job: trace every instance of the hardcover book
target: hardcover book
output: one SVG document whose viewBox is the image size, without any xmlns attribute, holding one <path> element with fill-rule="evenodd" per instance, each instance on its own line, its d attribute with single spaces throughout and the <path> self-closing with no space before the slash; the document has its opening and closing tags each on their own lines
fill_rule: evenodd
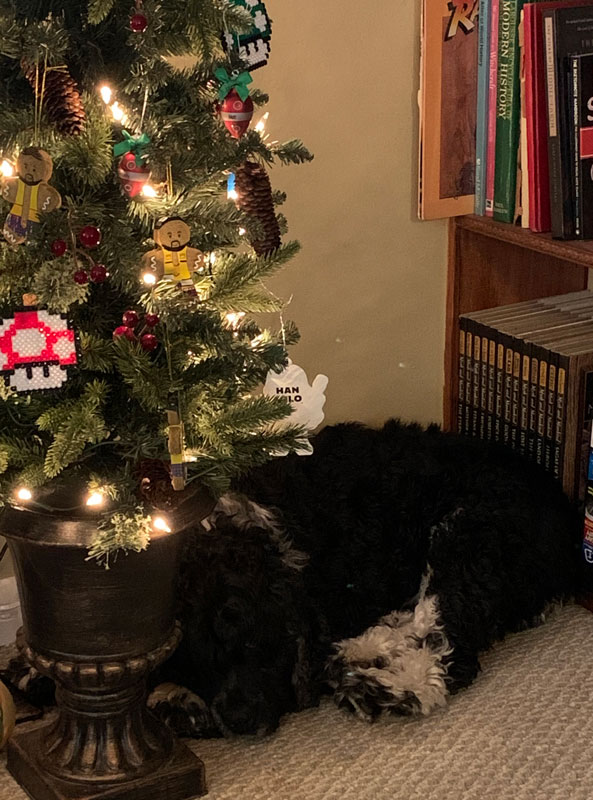
<svg viewBox="0 0 593 800">
<path fill-rule="evenodd" d="M 573 105 L 573 151 L 575 218 L 575 236 L 586 239 L 593 239 L 593 54 L 570 57 L 570 65 L 573 93 L 572 101 Z"/>
<path fill-rule="evenodd" d="M 519 23 L 523 0 L 500 0 L 499 21 L 496 129 L 494 204 L 494 219 L 510 223 L 514 222 L 516 206 L 517 166 L 519 158 L 520 124 L 520 65 L 519 42 Z"/>
<path fill-rule="evenodd" d="M 490 21 L 490 41 L 489 74 L 488 117 L 488 133 L 486 173 L 486 189 L 485 210 L 486 216 L 493 216 L 494 201 L 495 159 L 496 137 L 497 75 L 498 55 L 498 31 L 500 0 L 491 0 Z"/>
<path fill-rule="evenodd" d="M 593 6 L 563 7 L 544 11 L 543 18 L 546 70 L 551 219 L 553 237 L 567 239 L 576 238 L 575 221 L 577 212 L 575 197 L 573 102 L 572 73 L 567 62 L 569 57 L 590 53 L 593 47 Z"/>
<path fill-rule="evenodd" d="M 423 219 L 433 219 L 472 213 L 474 208 L 476 142 L 476 106 L 478 31 L 478 0 L 423 0 L 421 65 L 419 215 Z"/>
<path fill-rule="evenodd" d="M 486 189 L 488 138 L 489 73 L 490 69 L 490 44 L 491 0 L 480 0 L 478 40 L 477 106 L 476 139 L 475 207 L 475 214 L 484 215 L 486 210 Z"/>
<path fill-rule="evenodd" d="M 473 332 L 473 338 L 465 341 L 465 380 L 470 377 L 473 388 L 468 392 L 466 384 L 464 413 L 466 434 L 481 438 L 491 438 L 515 449 L 559 479 L 568 495 L 574 498 L 583 498 L 583 431 L 590 416 L 584 390 L 593 369 L 593 292 L 584 291 L 470 313 L 460 317 L 461 329 Z M 473 365 L 467 365 L 468 343 L 471 349 Z"/>
<path fill-rule="evenodd" d="M 536 232 L 547 232 L 551 230 L 549 161 L 548 156 L 548 123 L 546 93 L 546 62 L 544 50 L 543 12 L 552 9 L 587 5 L 588 0 L 553 0 L 549 2 L 536 2 L 526 3 L 524 7 L 525 84 L 526 121 L 527 129 L 528 187 L 530 206 L 530 228 Z"/>
</svg>

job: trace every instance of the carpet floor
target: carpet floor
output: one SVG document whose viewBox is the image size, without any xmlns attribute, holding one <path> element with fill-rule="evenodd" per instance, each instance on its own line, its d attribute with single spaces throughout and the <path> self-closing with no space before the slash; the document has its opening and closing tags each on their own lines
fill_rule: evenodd
<svg viewBox="0 0 593 800">
<path fill-rule="evenodd" d="M 286 718 L 277 734 L 264 740 L 202 741 L 189 743 L 206 763 L 210 791 L 209 800 L 441 800 L 591 800 L 593 796 L 593 615 L 579 607 L 571 606 L 558 610 L 546 625 L 508 638 L 482 658 L 483 672 L 474 685 L 451 700 L 448 707 L 425 719 L 388 718 L 368 726 L 326 702 L 319 708 Z M 26 796 L 0 766 L 0 800 L 26 800 Z"/>
</svg>

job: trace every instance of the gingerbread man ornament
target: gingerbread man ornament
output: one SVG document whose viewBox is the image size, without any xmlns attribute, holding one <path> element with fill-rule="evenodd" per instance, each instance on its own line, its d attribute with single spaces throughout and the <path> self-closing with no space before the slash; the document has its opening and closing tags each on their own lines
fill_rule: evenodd
<svg viewBox="0 0 593 800">
<path fill-rule="evenodd" d="M 191 233 L 188 224 L 179 217 L 167 217 L 158 221 L 155 226 L 153 237 L 159 247 L 145 254 L 143 258 L 143 269 L 154 274 L 157 280 L 163 279 L 176 282 L 185 291 L 192 294 L 196 294 L 192 275 L 204 264 L 205 258 L 202 252 L 189 246 Z"/>
<path fill-rule="evenodd" d="M 16 163 L 17 177 L 3 179 L 2 188 L 2 197 L 13 205 L 6 219 L 3 232 L 6 239 L 10 244 L 17 245 L 24 243 L 40 221 L 40 214 L 53 211 L 61 207 L 61 197 L 57 190 L 48 184 L 53 171 L 53 163 L 49 153 L 37 147 L 27 147 L 20 152 Z"/>
</svg>

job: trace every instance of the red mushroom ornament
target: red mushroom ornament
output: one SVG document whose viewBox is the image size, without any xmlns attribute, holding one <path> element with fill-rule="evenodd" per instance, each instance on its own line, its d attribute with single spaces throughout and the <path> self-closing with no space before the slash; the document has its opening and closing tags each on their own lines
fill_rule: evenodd
<svg viewBox="0 0 593 800">
<path fill-rule="evenodd" d="M 22 311 L 16 311 L 13 317 L 0 321 L 0 370 L 4 375 L 5 383 L 18 393 L 26 393 L 60 388 L 68 379 L 67 367 L 75 366 L 78 360 L 76 348 L 75 333 L 64 316 L 60 314 L 53 314 L 47 311 L 29 308 Z"/>
</svg>

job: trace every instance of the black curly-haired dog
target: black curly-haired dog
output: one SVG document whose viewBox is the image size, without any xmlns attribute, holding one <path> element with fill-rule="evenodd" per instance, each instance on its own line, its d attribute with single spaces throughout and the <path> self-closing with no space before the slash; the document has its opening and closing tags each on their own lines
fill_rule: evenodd
<svg viewBox="0 0 593 800">
<path fill-rule="evenodd" d="M 242 482 L 236 493 L 223 497 L 204 528 L 193 531 L 183 574 L 180 613 L 186 637 L 160 677 L 166 682 L 153 692 L 149 704 L 180 733 L 197 736 L 267 733 L 274 730 L 283 714 L 315 704 L 322 690 L 332 691 L 337 703 L 370 720 L 384 712 L 425 714 L 446 702 L 447 696 L 470 684 L 479 672 L 479 654 L 505 635 L 541 621 L 550 603 L 574 595 L 582 572 L 579 543 L 583 523 L 554 480 L 506 449 L 392 420 L 381 431 L 350 424 L 327 428 L 316 437 L 314 456 L 277 459 Z"/>
</svg>

